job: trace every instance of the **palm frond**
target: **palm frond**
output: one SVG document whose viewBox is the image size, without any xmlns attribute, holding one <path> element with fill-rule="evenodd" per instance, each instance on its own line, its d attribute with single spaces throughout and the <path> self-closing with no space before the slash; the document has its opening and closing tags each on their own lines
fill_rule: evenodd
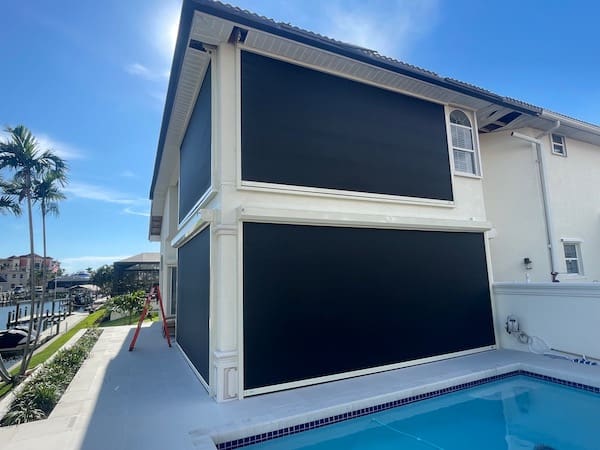
<svg viewBox="0 0 600 450">
<path fill-rule="evenodd" d="M 0 212 L 3 213 L 10 212 L 16 215 L 21 215 L 21 209 L 18 201 L 14 200 L 18 195 L 18 188 L 15 184 L 6 181 L 0 177 L 0 189 L 2 192 L 0 195 Z"/>
<path fill-rule="evenodd" d="M 2 195 L 0 198 L 0 213 L 4 213 L 8 211 L 13 214 L 18 216 L 22 213 L 19 203 L 13 200 L 10 196 L 6 195 Z"/>
</svg>

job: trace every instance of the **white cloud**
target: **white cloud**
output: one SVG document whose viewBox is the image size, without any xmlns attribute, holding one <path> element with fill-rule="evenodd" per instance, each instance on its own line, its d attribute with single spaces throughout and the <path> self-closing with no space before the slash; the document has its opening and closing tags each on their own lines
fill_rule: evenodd
<svg viewBox="0 0 600 450">
<path fill-rule="evenodd" d="M 162 70 L 154 70 L 140 63 L 137 62 L 126 65 L 124 68 L 126 72 L 132 75 L 140 77 L 150 81 L 163 80 L 169 78 L 169 73 Z"/>
<path fill-rule="evenodd" d="M 150 217 L 150 213 L 148 212 L 141 211 L 137 211 L 129 207 L 127 207 L 122 211 L 126 214 L 141 216 L 146 217 Z"/>
<path fill-rule="evenodd" d="M 61 268 L 63 268 L 66 273 L 73 273 L 91 267 L 95 269 L 105 264 L 112 264 L 112 263 L 126 258 L 131 255 L 119 255 L 115 256 L 82 256 L 74 257 L 58 258 L 61 264 Z"/>
<path fill-rule="evenodd" d="M 150 201 L 144 198 L 140 198 L 101 186 L 78 182 L 70 182 L 63 190 L 71 196 L 87 200 L 93 200 L 123 206 L 122 213 L 137 216 L 149 217 L 148 209 Z"/>
<path fill-rule="evenodd" d="M 329 2 L 328 7 L 329 11 L 321 16 L 328 20 L 322 23 L 323 33 L 330 37 L 349 43 L 375 50 L 383 55 L 404 58 L 410 51 L 417 39 L 426 34 L 436 25 L 439 9 L 438 0 L 396 0 L 378 4 L 380 8 L 374 8 L 372 2 L 362 2 L 350 6 L 345 2 L 339 1 Z"/>
<path fill-rule="evenodd" d="M 100 186 L 77 182 L 70 182 L 64 189 L 65 192 L 75 197 L 91 200 L 95 200 L 110 203 L 125 205 L 132 205 L 140 203 L 144 199 L 135 198 L 111 189 Z"/>
<path fill-rule="evenodd" d="M 56 155 L 67 161 L 75 159 L 80 159 L 84 158 L 84 153 L 80 150 L 74 147 L 69 144 L 56 140 L 45 134 L 41 133 L 36 136 L 39 144 L 42 149 L 49 149 L 53 151 Z"/>
<path fill-rule="evenodd" d="M 81 159 L 85 158 L 85 153 L 81 150 L 71 145 L 56 139 L 44 133 L 36 133 L 35 131 L 31 130 L 38 143 L 40 150 L 52 150 L 54 154 L 67 161 L 75 159 Z M 0 139 L 4 141 L 8 138 L 8 133 L 4 131 L 0 131 Z"/>
<path fill-rule="evenodd" d="M 123 171 L 120 174 L 121 177 L 130 178 L 136 178 L 137 176 L 134 172 L 128 169 Z"/>
</svg>

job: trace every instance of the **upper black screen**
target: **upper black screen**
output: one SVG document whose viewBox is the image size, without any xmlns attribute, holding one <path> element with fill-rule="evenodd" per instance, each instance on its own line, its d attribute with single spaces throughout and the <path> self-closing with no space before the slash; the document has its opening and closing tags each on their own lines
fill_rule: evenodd
<svg viewBox="0 0 600 450">
<path fill-rule="evenodd" d="M 444 200 L 453 200 L 444 110 L 443 106 L 415 98 L 312 70 L 248 52 L 242 52 L 242 180 Z"/>
<path fill-rule="evenodd" d="M 211 69 L 209 65 L 202 85 L 180 149 L 179 220 L 183 219 L 195 204 L 209 188 L 211 184 Z"/>
</svg>

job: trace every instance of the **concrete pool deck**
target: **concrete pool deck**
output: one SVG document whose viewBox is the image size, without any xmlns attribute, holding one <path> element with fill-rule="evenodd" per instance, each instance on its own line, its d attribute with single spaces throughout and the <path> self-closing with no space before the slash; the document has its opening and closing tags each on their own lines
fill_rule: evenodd
<svg viewBox="0 0 600 450">
<path fill-rule="evenodd" d="M 135 327 L 105 327 L 103 334 L 49 419 L 0 429 L 0 442 L 3 450 L 43 448 L 47 450 L 164 449 L 215 449 L 215 443 L 223 442 L 370 406 L 389 401 L 520 369 L 600 387 L 600 367 L 581 365 L 527 353 L 506 350 L 492 351 L 355 378 L 269 394 L 219 404 L 210 399 L 177 347 L 169 348 L 161 336 L 160 322 L 143 328 L 134 352 L 127 351 Z"/>
</svg>

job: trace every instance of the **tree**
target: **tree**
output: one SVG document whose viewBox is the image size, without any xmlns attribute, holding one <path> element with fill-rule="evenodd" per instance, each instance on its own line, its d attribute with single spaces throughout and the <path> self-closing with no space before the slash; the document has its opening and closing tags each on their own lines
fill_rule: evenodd
<svg viewBox="0 0 600 450">
<path fill-rule="evenodd" d="M 114 270 L 112 265 L 103 265 L 94 271 L 92 278 L 93 284 L 99 286 L 103 295 L 109 295 L 112 291 L 114 279 Z"/>
<path fill-rule="evenodd" d="M 108 308 L 119 312 L 123 314 L 128 314 L 128 322 L 130 325 L 134 313 L 139 313 L 142 311 L 144 304 L 146 295 L 143 290 L 139 290 L 114 297 L 113 297 L 108 304 Z"/>
<path fill-rule="evenodd" d="M 25 200 L 27 205 L 30 248 L 30 266 L 31 270 L 30 285 L 31 300 L 30 311 L 35 311 L 35 287 L 36 283 L 34 270 L 34 239 L 32 209 L 32 205 L 34 198 L 34 189 L 35 182 L 43 173 L 53 170 L 57 171 L 64 170 L 66 165 L 62 159 L 48 150 L 42 150 L 32 133 L 21 124 L 13 128 L 9 127 L 5 128 L 8 135 L 5 141 L 0 142 L 0 169 L 7 168 L 13 170 L 13 180 L 11 188 L 18 197 L 19 202 Z M 27 363 L 33 350 L 30 340 L 33 328 L 33 320 L 30 320 L 23 358 L 19 372 L 15 381 L 19 382 L 24 375 L 27 368 Z"/>
<path fill-rule="evenodd" d="M 60 187 L 64 187 L 67 181 L 66 172 L 67 168 L 64 162 L 61 167 L 46 170 L 40 173 L 40 178 L 34 181 L 33 192 L 33 198 L 34 202 L 39 204 L 42 218 L 43 254 L 43 258 L 41 274 L 42 284 L 42 294 L 39 300 L 37 309 L 39 317 L 41 315 L 47 284 L 47 248 L 46 225 L 46 218 L 48 214 L 59 216 L 58 201 L 63 200 L 67 197 L 61 192 Z M 41 316 L 38 320 L 38 330 L 33 347 L 34 350 L 37 346 L 41 334 L 40 325 Z M 26 366 L 27 367 L 34 351 L 30 352 Z"/>
</svg>

